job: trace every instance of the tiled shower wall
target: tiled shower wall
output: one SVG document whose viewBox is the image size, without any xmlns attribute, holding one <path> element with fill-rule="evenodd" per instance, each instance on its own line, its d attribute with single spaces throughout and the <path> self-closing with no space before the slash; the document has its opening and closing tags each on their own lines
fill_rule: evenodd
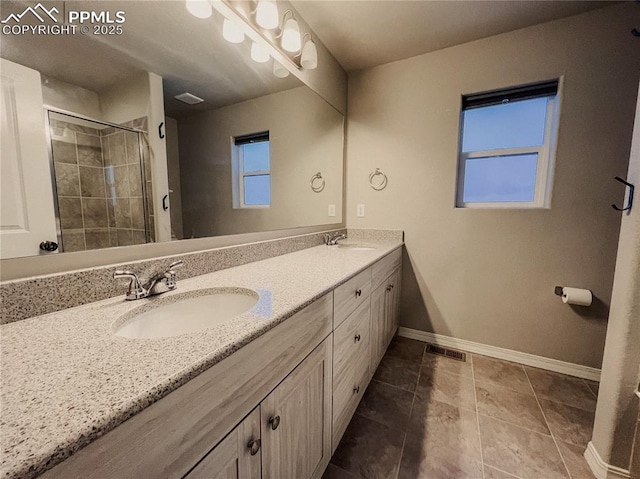
<svg viewBox="0 0 640 479">
<path fill-rule="evenodd" d="M 147 208 L 148 232 L 150 242 L 155 242 L 155 216 L 153 206 L 153 190 L 151 166 L 151 158 L 148 140 L 148 134 L 141 134 L 141 144 L 144 174 Z M 148 124 L 147 117 L 143 117 L 124 123 L 123 126 L 124 126 L 148 132 Z"/>
<path fill-rule="evenodd" d="M 52 119 L 51 124 L 53 151 L 59 211 L 64 252 L 146 243 L 145 218 L 137 134 L 109 128 L 102 131 L 89 127 Z M 147 162 L 150 155 L 144 153 L 146 140 L 142 149 Z M 138 125 L 146 124 L 146 119 L 136 121 Z M 147 221 L 152 225 L 150 214 Z M 146 185 L 150 191 L 152 184 Z"/>
</svg>

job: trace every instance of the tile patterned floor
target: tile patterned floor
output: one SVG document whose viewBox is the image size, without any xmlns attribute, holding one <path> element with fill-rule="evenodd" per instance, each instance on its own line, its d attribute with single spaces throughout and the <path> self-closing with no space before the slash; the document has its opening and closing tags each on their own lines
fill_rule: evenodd
<svg viewBox="0 0 640 479">
<path fill-rule="evenodd" d="M 582 455 L 591 436 L 597 396 L 597 383 L 478 355 L 467 354 L 467 362 L 461 362 L 427 353 L 423 342 L 397 337 L 392 341 L 322 479 L 594 479 Z"/>
</svg>

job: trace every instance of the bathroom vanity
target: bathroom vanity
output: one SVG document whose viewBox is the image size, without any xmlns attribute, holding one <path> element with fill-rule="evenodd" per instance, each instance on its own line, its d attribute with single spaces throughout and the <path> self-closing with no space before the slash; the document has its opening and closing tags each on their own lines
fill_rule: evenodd
<svg viewBox="0 0 640 479">
<path fill-rule="evenodd" d="M 4 423 L 13 423 L 11 443 L 22 433 L 24 441 L 12 447 L 3 464 L 3 477 L 67 478 L 151 477 L 308 479 L 321 477 L 350 420 L 378 364 L 398 326 L 398 311 L 402 242 L 376 242 L 364 249 L 321 246 L 181 281 L 178 290 L 150 299 L 131 301 L 116 298 L 6 325 L 2 334 L 12 340 L 39 328 L 47 333 L 32 339 L 33 347 L 56 344 L 69 354 L 86 355 L 47 365 L 37 360 L 40 379 L 53 374 L 50 384 L 36 384 L 38 377 L 23 383 L 26 391 L 14 391 L 2 413 Z M 252 310 L 213 328 L 169 338 L 135 339 L 116 337 L 113 330 L 132 310 L 161 298 L 165 301 L 223 285 L 254 289 L 261 298 Z M 18 368 L 18 350 L 27 340 L 2 353 Z M 30 432 L 38 412 L 42 415 L 41 435 Z M 35 405 L 32 411 L 20 407 L 20 397 Z M 65 334 L 74 334 L 74 340 L 59 339 Z M 23 375 L 34 365 L 31 361 L 22 370 Z M 82 380 L 68 376 L 73 370 Z M 85 371 L 77 370 L 84 360 Z"/>
</svg>

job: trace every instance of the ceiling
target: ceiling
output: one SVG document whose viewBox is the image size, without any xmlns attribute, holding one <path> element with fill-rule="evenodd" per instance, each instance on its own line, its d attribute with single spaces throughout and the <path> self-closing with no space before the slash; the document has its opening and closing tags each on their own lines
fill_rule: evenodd
<svg viewBox="0 0 640 479">
<path fill-rule="evenodd" d="M 541 0 L 479 1 L 453 0 L 292 0 L 296 9 L 347 72 L 375 66 L 456 45 L 603 7 L 618 2 L 606 1 L 567 1 Z"/>
</svg>

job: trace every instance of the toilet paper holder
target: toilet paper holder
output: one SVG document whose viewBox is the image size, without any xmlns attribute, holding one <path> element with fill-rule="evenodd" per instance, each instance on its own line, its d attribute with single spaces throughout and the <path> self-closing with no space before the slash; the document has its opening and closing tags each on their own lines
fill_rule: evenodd
<svg viewBox="0 0 640 479">
<path fill-rule="evenodd" d="M 572 306 L 591 306 L 593 299 L 593 294 L 590 290 L 572 287 L 554 286 L 554 294 L 560 296 L 563 302 Z"/>
</svg>

